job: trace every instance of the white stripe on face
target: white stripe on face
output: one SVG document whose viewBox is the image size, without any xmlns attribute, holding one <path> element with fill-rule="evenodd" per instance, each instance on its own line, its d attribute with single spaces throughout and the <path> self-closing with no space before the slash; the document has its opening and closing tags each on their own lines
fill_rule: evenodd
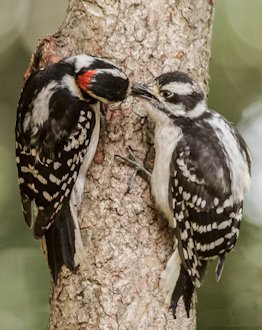
<svg viewBox="0 0 262 330">
<path fill-rule="evenodd" d="M 89 67 L 96 59 L 96 58 L 85 54 L 81 54 L 81 55 L 74 56 L 67 59 L 66 61 L 75 61 L 75 70 L 76 72 L 80 71 L 83 67 Z"/>
<path fill-rule="evenodd" d="M 191 84 L 190 83 L 176 82 L 171 82 L 170 84 L 164 85 L 162 91 L 165 90 L 166 90 L 179 95 L 189 95 L 193 93 L 193 88 Z"/>
<path fill-rule="evenodd" d="M 99 74 L 100 73 L 104 73 L 110 75 L 114 77 L 118 77 L 123 79 L 126 80 L 127 78 L 127 77 L 124 73 L 120 71 L 116 68 L 109 69 L 107 68 L 105 69 L 97 69 L 97 73 Z"/>
</svg>

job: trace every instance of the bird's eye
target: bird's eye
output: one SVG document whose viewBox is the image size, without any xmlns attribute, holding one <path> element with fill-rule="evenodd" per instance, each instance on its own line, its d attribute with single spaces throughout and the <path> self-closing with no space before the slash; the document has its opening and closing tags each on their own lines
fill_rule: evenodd
<svg viewBox="0 0 262 330">
<path fill-rule="evenodd" d="M 167 90 L 162 90 L 160 93 L 161 96 L 165 98 L 167 98 L 171 96 L 172 94 L 173 93 Z"/>
</svg>

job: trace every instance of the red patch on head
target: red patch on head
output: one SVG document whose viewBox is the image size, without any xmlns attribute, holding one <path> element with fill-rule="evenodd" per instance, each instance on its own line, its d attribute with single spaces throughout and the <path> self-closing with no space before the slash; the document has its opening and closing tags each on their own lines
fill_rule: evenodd
<svg viewBox="0 0 262 330">
<path fill-rule="evenodd" d="M 91 83 L 93 79 L 93 78 L 96 74 L 96 70 L 88 70 L 90 71 L 86 71 L 78 76 L 77 81 L 77 83 L 80 88 L 85 91 L 88 90 L 88 87 Z"/>
</svg>

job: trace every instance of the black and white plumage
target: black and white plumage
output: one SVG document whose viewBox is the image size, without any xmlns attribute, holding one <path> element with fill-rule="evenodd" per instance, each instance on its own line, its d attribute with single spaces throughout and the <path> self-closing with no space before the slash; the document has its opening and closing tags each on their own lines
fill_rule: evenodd
<svg viewBox="0 0 262 330">
<path fill-rule="evenodd" d="M 218 257 L 216 272 L 217 281 L 220 278 L 226 253 L 230 252 L 234 247 L 238 237 L 244 196 L 249 187 L 251 158 L 247 145 L 237 131 L 219 114 L 207 108 L 203 92 L 197 83 L 186 74 L 181 72 L 170 72 L 160 75 L 151 85 L 133 84 L 133 95 L 147 99 L 145 106 L 148 114 L 155 124 L 155 134 L 154 138 L 155 154 L 154 166 L 151 179 L 151 190 L 157 206 L 169 221 L 169 225 L 175 229 L 175 243 L 174 252 L 161 276 L 160 284 L 173 311 L 174 316 L 179 298 L 183 296 L 188 316 L 190 311 L 192 295 L 195 287 L 199 287 L 203 279 L 208 261 Z"/>
<path fill-rule="evenodd" d="M 122 101 L 129 93 L 129 80 L 123 72 L 111 63 L 105 60 L 83 54 L 65 59 L 31 75 L 25 84 L 18 105 L 16 127 L 16 157 L 19 179 L 19 184 L 24 215 L 26 222 L 33 230 L 35 238 L 42 238 L 43 246 L 47 253 L 48 261 L 54 281 L 56 282 L 62 266 L 67 266 L 70 270 L 75 271 L 81 257 L 82 244 L 77 217 L 84 187 L 86 172 L 94 156 L 98 142 L 100 127 L 100 102 L 108 103 Z"/>
</svg>

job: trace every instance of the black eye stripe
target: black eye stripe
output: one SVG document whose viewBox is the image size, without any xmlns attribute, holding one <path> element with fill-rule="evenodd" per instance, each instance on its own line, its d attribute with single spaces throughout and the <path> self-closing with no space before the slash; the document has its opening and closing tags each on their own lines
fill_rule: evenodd
<svg viewBox="0 0 262 330">
<path fill-rule="evenodd" d="M 177 104 L 181 103 L 182 104 L 185 106 L 186 111 L 188 111 L 194 108 L 200 101 L 204 99 L 204 95 L 201 93 L 193 92 L 192 94 L 188 95 L 184 95 L 172 94 L 172 96 L 168 98 L 168 102 L 170 103 Z"/>
<path fill-rule="evenodd" d="M 181 98 L 182 97 L 177 94 L 173 94 L 168 98 L 168 102 L 176 104 L 181 103 L 183 103 L 181 99 Z"/>
</svg>

